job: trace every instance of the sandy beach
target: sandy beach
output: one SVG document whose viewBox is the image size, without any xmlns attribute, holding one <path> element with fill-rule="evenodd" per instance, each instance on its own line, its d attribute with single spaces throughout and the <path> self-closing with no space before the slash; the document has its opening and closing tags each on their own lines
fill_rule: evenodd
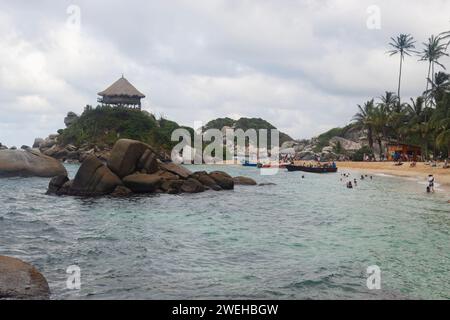
<svg viewBox="0 0 450 320">
<path fill-rule="evenodd" d="M 442 163 L 437 167 L 432 167 L 423 163 L 417 163 L 416 167 L 410 167 L 409 163 L 405 163 L 401 166 L 397 166 L 392 162 L 338 162 L 337 165 L 341 171 L 347 169 L 352 169 L 367 172 L 383 173 L 403 177 L 412 177 L 425 180 L 429 174 L 433 174 L 437 182 L 448 191 L 450 191 L 450 169 L 442 169 Z"/>
</svg>

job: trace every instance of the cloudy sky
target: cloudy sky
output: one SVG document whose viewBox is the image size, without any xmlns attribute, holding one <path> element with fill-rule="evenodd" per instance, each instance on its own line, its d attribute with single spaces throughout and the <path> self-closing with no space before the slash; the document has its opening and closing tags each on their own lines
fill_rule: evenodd
<svg viewBox="0 0 450 320">
<path fill-rule="evenodd" d="M 96 94 L 124 74 L 138 89 L 148 95 L 143 104 L 146 110 L 190 126 L 196 121 L 206 121 L 218 117 L 262 117 L 295 138 L 308 138 L 332 127 L 345 125 L 356 111 L 356 104 L 380 95 L 386 90 L 396 91 L 398 58 L 387 56 L 389 38 L 400 33 L 411 33 L 418 41 L 418 46 L 431 35 L 450 29 L 450 0 L 415 1 L 307 0 L 264 1 L 224 0 L 123 1 L 119 3 L 111 1 L 12 1 L 0 0 L 0 142 L 7 145 L 32 144 L 35 137 L 44 137 L 64 126 L 63 119 L 68 110 L 81 113 L 85 104 L 96 104 Z M 427 64 L 410 57 L 405 63 L 403 99 L 418 95 L 424 89 Z M 448 58 L 444 63 L 450 67 Z"/>
</svg>

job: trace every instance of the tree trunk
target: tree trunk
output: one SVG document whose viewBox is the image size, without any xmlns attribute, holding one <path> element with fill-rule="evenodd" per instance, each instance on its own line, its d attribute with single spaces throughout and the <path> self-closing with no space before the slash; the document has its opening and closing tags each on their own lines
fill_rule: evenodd
<svg viewBox="0 0 450 320">
<path fill-rule="evenodd" d="M 400 67 L 399 72 L 398 89 L 398 96 L 399 104 L 401 104 L 400 92 L 401 88 L 401 82 L 402 70 L 403 54 L 402 52 L 400 55 Z"/>
<path fill-rule="evenodd" d="M 368 141 L 370 149 L 373 150 L 373 143 L 374 145 L 373 136 L 373 132 L 371 127 L 369 127 L 368 130 Z"/>
<path fill-rule="evenodd" d="M 383 156 L 382 143 L 381 138 L 377 138 L 380 152 L 380 161 L 383 161 Z"/>
<path fill-rule="evenodd" d="M 431 66 L 431 61 L 429 61 L 429 65 L 427 78 L 426 83 L 426 90 L 425 92 L 429 91 L 428 90 L 429 85 L 429 81 L 428 79 L 430 78 Z M 428 106 L 428 98 L 425 94 L 425 106 Z"/>
</svg>

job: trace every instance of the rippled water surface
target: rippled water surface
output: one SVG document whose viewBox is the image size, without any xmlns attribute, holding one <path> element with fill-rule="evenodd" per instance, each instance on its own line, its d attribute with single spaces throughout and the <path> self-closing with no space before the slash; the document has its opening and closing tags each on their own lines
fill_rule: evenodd
<svg viewBox="0 0 450 320">
<path fill-rule="evenodd" d="M 390 177 L 374 176 L 374 180 L 365 179 L 353 190 L 345 189 L 338 174 L 321 175 L 307 174 L 301 179 L 302 172 L 282 172 L 274 176 L 260 176 L 258 169 L 235 166 L 214 167 L 198 166 L 192 170 L 223 170 L 233 175 L 251 176 L 259 182 L 274 182 L 271 186 L 236 186 L 235 191 L 209 192 L 191 195 L 156 195 L 121 199 L 105 198 L 89 199 L 45 196 L 48 179 L 36 178 L 0 179 L 0 254 L 17 257 L 35 265 L 48 279 L 54 299 L 194 299 L 247 298 L 251 299 L 384 298 L 450 298 L 450 206 L 445 192 L 426 194 L 422 185 L 414 181 Z M 82 286 L 80 291 L 66 289 L 66 267 L 77 264 L 81 269 Z M 368 290 L 366 284 L 366 267 L 377 264 L 381 269 L 381 290 Z M 71 176 L 77 170 L 77 166 L 68 166 Z"/>
</svg>

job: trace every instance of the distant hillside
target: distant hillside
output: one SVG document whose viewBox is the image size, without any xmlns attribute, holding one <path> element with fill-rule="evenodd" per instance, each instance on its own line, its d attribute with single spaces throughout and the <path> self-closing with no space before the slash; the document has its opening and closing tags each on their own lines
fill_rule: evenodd
<svg viewBox="0 0 450 320">
<path fill-rule="evenodd" d="M 74 121 L 65 129 L 60 130 L 61 136 L 59 140 L 62 144 L 71 144 L 78 146 L 85 144 L 91 144 L 101 146 L 112 146 L 118 139 L 125 138 L 139 140 L 148 143 L 153 146 L 167 150 L 169 150 L 179 142 L 171 142 L 171 134 L 176 129 L 182 127 L 175 122 L 164 119 L 157 120 L 152 114 L 133 109 L 105 107 L 98 106 L 97 108 L 88 108 Z M 183 127 L 192 132 L 193 128 Z"/>
<path fill-rule="evenodd" d="M 256 129 L 254 130 L 265 129 L 269 130 L 272 129 L 277 129 L 275 126 L 263 119 L 259 118 L 242 118 L 235 120 L 225 117 L 227 118 L 219 118 L 210 121 L 204 126 L 204 130 L 211 129 L 217 129 L 221 130 L 225 126 L 230 127 L 234 129 L 241 129 L 245 131 L 249 129 Z M 279 140 L 280 138 L 280 144 L 286 141 L 294 140 L 290 136 L 282 132 L 280 132 Z M 270 132 L 268 136 L 270 137 Z M 268 141 L 270 144 L 270 139 Z"/>
</svg>

